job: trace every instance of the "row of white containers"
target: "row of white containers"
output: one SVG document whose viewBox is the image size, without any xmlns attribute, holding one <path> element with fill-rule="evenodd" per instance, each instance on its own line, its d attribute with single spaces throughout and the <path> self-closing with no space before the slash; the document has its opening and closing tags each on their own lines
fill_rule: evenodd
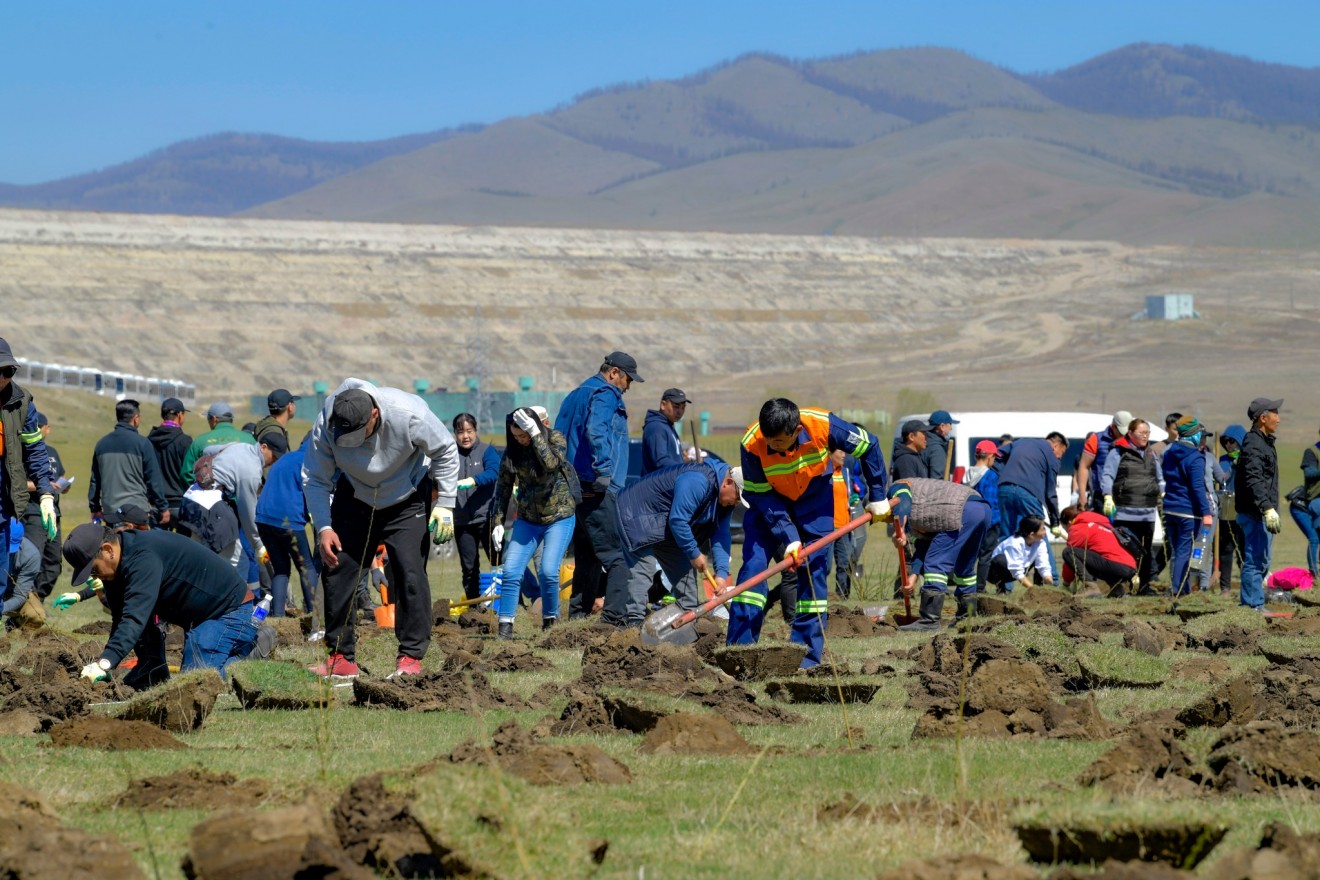
<svg viewBox="0 0 1320 880">
<path fill-rule="evenodd" d="M 173 396 L 190 406 L 196 400 L 196 385 L 177 380 L 143 376 L 76 366 L 53 364 L 16 358 L 19 366 L 15 379 L 21 385 L 73 388 L 101 395 L 111 395 L 117 400 L 128 398 L 143 401 L 160 401 Z"/>
</svg>

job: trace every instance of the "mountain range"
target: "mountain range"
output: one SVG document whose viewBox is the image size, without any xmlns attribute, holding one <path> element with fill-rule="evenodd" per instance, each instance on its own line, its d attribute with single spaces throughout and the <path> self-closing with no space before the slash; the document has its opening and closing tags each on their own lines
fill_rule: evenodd
<svg viewBox="0 0 1320 880">
<path fill-rule="evenodd" d="M 957 51 L 938 48 L 895 49 L 809 61 L 754 53 L 677 80 L 621 84 L 586 93 L 546 113 L 362 144 L 319 143 L 264 135 L 224 134 L 176 144 L 132 162 L 53 183 L 0 187 L 0 206 L 329 220 L 815 234 L 1056 238 L 1291 247 L 1320 245 L 1320 70 L 1269 64 L 1197 47 L 1136 44 L 1050 74 L 1022 74 L 1004 70 Z"/>
</svg>

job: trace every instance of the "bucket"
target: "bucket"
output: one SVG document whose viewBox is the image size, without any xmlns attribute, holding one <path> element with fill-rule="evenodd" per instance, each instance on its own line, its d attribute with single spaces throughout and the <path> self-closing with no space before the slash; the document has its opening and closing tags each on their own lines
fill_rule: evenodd
<svg viewBox="0 0 1320 880">
<path fill-rule="evenodd" d="M 575 562 L 570 561 L 566 561 L 561 564 L 559 572 L 560 590 L 561 602 L 567 602 L 571 597 L 575 567 Z"/>
</svg>

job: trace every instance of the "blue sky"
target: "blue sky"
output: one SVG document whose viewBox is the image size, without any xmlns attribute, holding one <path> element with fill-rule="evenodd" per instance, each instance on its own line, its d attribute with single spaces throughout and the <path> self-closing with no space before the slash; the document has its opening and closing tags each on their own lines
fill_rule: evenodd
<svg viewBox="0 0 1320 880">
<path fill-rule="evenodd" d="M 781 2 L 777 0 L 669 0 L 663 3 L 601 2 L 456 2 L 340 2 L 336 0 L 109 2 L 43 0 L 0 4 L 0 182 L 33 183 L 102 168 L 186 138 L 222 131 L 264 132 L 321 140 L 368 140 L 548 110 L 587 89 L 623 81 L 678 77 L 746 52 L 761 50 L 802 58 L 904 46 L 933 45 L 959 48 L 985 60 L 1019 71 L 1051 71 L 1137 41 L 1197 44 L 1261 60 L 1320 67 L 1320 4 L 1313 0 L 1233 2 L 1171 0 L 1007 3 L 930 0 L 923 2 Z"/>
</svg>

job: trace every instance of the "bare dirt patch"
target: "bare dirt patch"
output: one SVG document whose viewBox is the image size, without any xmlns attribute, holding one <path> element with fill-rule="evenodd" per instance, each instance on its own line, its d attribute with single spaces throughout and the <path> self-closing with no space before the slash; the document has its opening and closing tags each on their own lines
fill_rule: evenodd
<svg viewBox="0 0 1320 880">
<path fill-rule="evenodd" d="M 71 878 L 94 877 L 100 880 L 138 880 L 144 876 L 129 851 L 115 838 L 90 835 L 80 829 L 66 826 L 39 794 L 0 780 L 0 826 L 6 829 L 0 838 L 0 870 L 4 877 L 16 880 L 67 880 Z"/>
<path fill-rule="evenodd" d="M 897 628 L 890 623 L 881 623 L 874 620 L 865 613 L 860 606 L 840 606 L 830 610 L 827 618 L 825 634 L 826 639 L 845 638 L 872 637 L 896 634 Z"/>
<path fill-rule="evenodd" d="M 229 808 L 253 808 L 266 801 L 270 795 L 268 782 L 260 778 L 242 779 L 228 773 L 215 773 L 199 768 L 190 768 L 175 773 L 139 779 L 130 782 L 125 791 L 111 800 L 111 806 L 150 810 L 168 810 L 178 808 L 213 810 Z"/>
<path fill-rule="evenodd" d="M 447 655 L 442 665 L 442 669 L 448 672 L 470 669 L 483 672 L 516 672 L 543 671 L 553 669 L 554 665 L 545 657 L 535 653 L 530 646 L 522 644 L 501 644 L 478 655 L 464 650 Z"/>
<path fill-rule="evenodd" d="M 93 688 L 82 679 L 66 678 L 57 682 L 44 682 L 32 679 L 7 699 L 3 705 L 6 711 L 24 710 L 29 711 L 41 718 L 43 727 L 47 729 L 55 723 L 83 716 L 89 711 L 88 707 L 96 698 Z"/>
<path fill-rule="evenodd" d="M 622 784 L 631 782 L 631 774 L 626 766 L 609 756 L 598 747 L 587 742 L 560 746 L 543 743 L 530 732 L 522 729 L 515 720 L 506 722 L 495 731 L 489 744 L 480 744 L 473 740 L 468 740 L 454 749 L 449 758 L 454 763 L 496 764 L 504 770 L 537 785 L 569 785 L 587 783 Z"/>
<path fill-rule="evenodd" d="M 1135 823 L 1078 823 L 1074 824 L 1026 823 L 1014 827 L 1019 839 L 1033 861 L 1048 864 L 1067 862 L 1089 864 L 1106 860 L 1159 862 L 1193 867 L 1204 859 L 1228 831 L 1228 827 L 1190 821 L 1143 824 Z"/>
<path fill-rule="evenodd" d="M 157 726 L 143 721 L 127 721 L 99 716 L 91 716 L 57 724 L 49 730 L 52 746 L 94 748 L 112 751 L 155 749 L 178 749 L 187 748 L 185 744 Z"/>
<path fill-rule="evenodd" d="M 710 714 L 676 713 L 659 719 L 655 725 L 646 735 L 639 749 L 645 753 L 682 755 L 694 753 L 721 755 L 742 755 L 756 751 L 727 720 L 720 716 Z"/>
<path fill-rule="evenodd" d="M 333 811 L 334 826 L 345 853 L 353 862 L 393 875 L 404 877 L 466 877 L 480 874 L 451 849 L 433 837 L 411 812 L 408 795 L 390 793 L 384 788 L 380 773 L 355 779 L 342 794 Z"/>
<path fill-rule="evenodd" d="M 1079 775 L 1078 782 L 1085 786 L 1099 785 L 1121 792 L 1158 789 L 1176 796 L 1189 796 L 1199 792 L 1202 776 L 1191 757 L 1178 740 L 1184 728 L 1170 720 L 1167 724 L 1139 723 L 1129 728 L 1117 745 L 1102 755 Z"/>
<path fill-rule="evenodd" d="M 714 662 L 727 674 L 740 681 L 761 681 L 792 674 L 799 668 L 807 650 L 805 645 L 793 643 L 778 645 L 740 645 L 721 648 L 713 653 Z"/>
</svg>

